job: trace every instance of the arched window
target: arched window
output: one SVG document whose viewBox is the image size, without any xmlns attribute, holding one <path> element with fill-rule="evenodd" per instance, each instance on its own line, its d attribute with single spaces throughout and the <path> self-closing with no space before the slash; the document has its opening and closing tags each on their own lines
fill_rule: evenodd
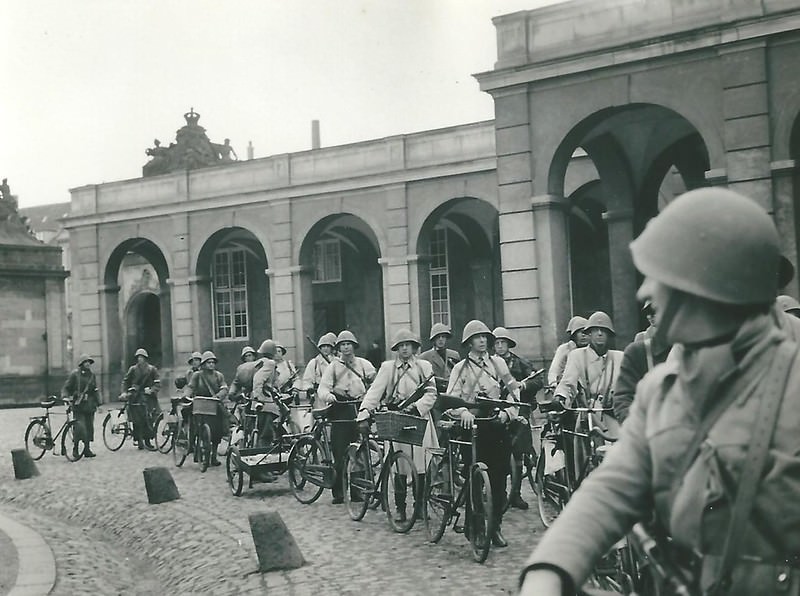
<svg viewBox="0 0 800 596">
<path fill-rule="evenodd" d="M 215 340 L 236 339 L 248 339 L 248 306 L 246 261 L 245 250 L 237 248 L 223 248 L 215 251 L 212 271 L 213 309 Z"/>
</svg>

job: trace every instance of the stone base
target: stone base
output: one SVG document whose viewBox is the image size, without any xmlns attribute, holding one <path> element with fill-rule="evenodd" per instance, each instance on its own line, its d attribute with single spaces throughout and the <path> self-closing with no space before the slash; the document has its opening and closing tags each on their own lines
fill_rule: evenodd
<svg viewBox="0 0 800 596">
<path fill-rule="evenodd" d="M 275 570 L 295 569 L 303 566 L 306 562 L 299 549 L 293 537 L 277 512 L 267 512 L 263 513 L 251 514 L 249 518 L 250 527 L 258 558 L 260 573 Z"/>
<path fill-rule="evenodd" d="M 32 477 L 39 476 L 39 472 L 35 464 L 35 463 L 26 449 L 15 449 L 11 451 L 13 467 L 16 479 L 21 480 L 28 479 Z"/>
<path fill-rule="evenodd" d="M 173 479 L 168 469 L 164 467 L 152 467 L 143 469 L 143 473 L 149 504 L 157 504 L 167 502 L 179 499 L 180 495 Z"/>
</svg>

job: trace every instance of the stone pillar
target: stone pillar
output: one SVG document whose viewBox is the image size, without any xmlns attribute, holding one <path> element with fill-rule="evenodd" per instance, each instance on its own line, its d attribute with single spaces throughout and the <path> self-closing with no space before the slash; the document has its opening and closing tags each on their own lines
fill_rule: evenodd
<svg viewBox="0 0 800 596">
<path fill-rule="evenodd" d="M 48 376 L 51 370 L 58 375 L 65 370 L 69 370 L 74 364 L 67 359 L 65 350 L 67 333 L 64 286 L 64 280 L 60 277 L 49 277 L 44 280 L 45 295 L 46 323 L 47 352 L 48 350 L 47 360 L 49 367 Z"/>
<path fill-rule="evenodd" d="M 192 337 L 192 351 L 210 348 L 212 344 L 214 335 L 213 328 L 214 323 L 213 318 L 211 295 L 211 279 L 207 276 L 190 276 L 188 280 L 192 318 L 194 322 Z"/>
<path fill-rule="evenodd" d="M 193 285 L 188 278 L 182 279 L 176 279 L 170 278 L 167 282 L 170 287 L 170 297 L 172 324 L 173 362 L 169 365 L 181 368 L 192 352 L 202 347 L 196 341 L 195 335 L 197 319 L 193 319 L 193 308 L 192 297 Z"/>
<path fill-rule="evenodd" d="M 382 268 L 384 312 L 384 334 L 387 346 L 391 343 L 391 339 L 396 331 L 401 328 L 412 328 L 412 305 L 410 293 L 410 272 L 409 261 L 412 257 L 416 259 L 416 255 L 406 255 L 389 258 L 379 258 L 378 261 Z"/>
<path fill-rule="evenodd" d="M 632 339 L 638 329 L 638 308 L 636 298 L 637 285 L 636 272 L 629 249 L 629 244 L 634 239 L 633 228 L 633 209 L 621 209 L 604 212 L 602 216 L 607 225 L 609 244 L 609 269 L 611 277 L 611 282 L 613 302 L 613 313 L 609 313 L 612 317 L 616 331 L 617 341 L 616 345 L 617 349 L 623 349 Z"/>
<path fill-rule="evenodd" d="M 772 181 L 775 211 L 774 216 L 776 225 L 778 229 L 782 244 L 782 252 L 793 264 L 797 273 L 798 270 L 798 256 L 797 233 L 798 228 L 797 221 L 797 214 L 795 208 L 795 179 L 797 175 L 796 162 L 793 160 L 771 162 Z M 786 288 L 781 291 L 797 297 L 799 285 L 796 273 L 795 277 Z"/>
<path fill-rule="evenodd" d="M 98 292 L 103 334 L 100 342 L 96 343 L 96 349 L 92 350 L 82 336 L 80 345 L 75 345 L 74 354 L 86 353 L 102 355 L 102 359 L 98 362 L 99 380 L 104 394 L 113 399 L 119 395 L 124 366 L 123 359 L 123 336 L 119 311 L 119 295 L 120 287 L 116 285 L 100 285 L 97 290 Z M 79 324 L 83 323 L 83 312 Z"/>
<path fill-rule="evenodd" d="M 302 347 L 304 318 L 301 275 L 307 276 L 311 273 L 307 268 L 300 266 L 293 266 L 282 269 L 269 269 L 265 272 L 269 278 L 271 313 L 271 323 L 272 337 L 280 339 L 284 343 L 291 354 L 298 354 L 298 348 Z M 313 329 L 313 310 L 312 312 L 312 327 Z"/>
</svg>

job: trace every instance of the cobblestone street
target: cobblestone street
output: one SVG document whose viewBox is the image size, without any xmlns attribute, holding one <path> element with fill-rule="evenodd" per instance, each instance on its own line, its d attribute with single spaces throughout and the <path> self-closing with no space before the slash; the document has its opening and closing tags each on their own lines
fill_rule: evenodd
<svg viewBox="0 0 800 596">
<path fill-rule="evenodd" d="M 392 533 L 383 513 L 370 511 L 361 523 L 351 522 L 343 506 L 332 506 L 329 492 L 309 507 L 300 504 L 292 497 L 285 474 L 274 483 L 256 485 L 237 499 L 228 492 L 223 465 L 201 474 L 198 466 L 190 461 L 176 469 L 171 455 L 137 451 L 129 441 L 117 454 L 107 450 L 100 439 L 94 446 L 98 457 L 72 464 L 49 452 L 36 464 L 42 476 L 21 482 L 14 479 L 10 450 L 24 446 L 24 431 L 29 417 L 38 413 L 35 409 L 0 410 L 0 513 L 38 531 L 53 550 L 57 570 L 54 594 L 134 594 L 155 593 L 186 594 L 455 594 L 507 594 L 515 591 L 518 572 L 541 532 L 533 495 L 527 486 L 523 495 L 533 507 L 526 512 L 511 510 L 506 516 L 503 529 L 510 548 L 493 550 L 484 566 L 473 562 L 465 538 L 449 529 L 438 546 L 426 543 L 424 528 L 418 524 L 407 536 Z M 257 561 L 248 523 L 248 514 L 277 510 L 292 533 L 308 563 L 297 571 L 257 573 Z M 152 465 L 169 467 L 182 498 L 169 504 L 149 505 L 141 470 Z M 98 439 L 104 410 L 96 416 Z"/>
</svg>

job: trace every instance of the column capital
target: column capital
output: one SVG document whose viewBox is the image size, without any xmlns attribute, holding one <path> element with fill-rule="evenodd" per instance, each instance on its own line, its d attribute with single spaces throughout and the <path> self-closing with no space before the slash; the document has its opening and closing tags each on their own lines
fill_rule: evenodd
<svg viewBox="0 0 800 596">
<path fill-rule="evenodd" d="M 796 168 L 796 161 L 792 159 L 774 161 L 770 163 L 770 169 L 773 175 L 778 174 L 789 174 L 794 172 Z"/>
<path fill-rule="evenodd" d="M 727 174 L 727 170 L 724 168 L 719 168 L 715 169 L 711 169 L 705 172 L 704 176 L 706 181 L 711 184 L 714 185 L 726 184 L 728 180 Z"/>
<path fill-rule="evenodd" d="M 404 265 L 413 262 L 424 261 L 430 258 L 430 257 L 426 255 L 410 254 L 406 255 L 387 257 L 382 257 L 377 259 L 377 262 L 383 266 L 391 266 Z"/>
<path fill-rule="evenodd" d="M 532 197 L 531 200 L 531 207 L 533 211 L 546 210 L 560 210 L 567 211 L 569 207 L 569 201 L 564 196 L 549 194 L 545 194 Z"/>
<path fill-rule="evenodd" d="M 313 268 L 309 266 L 299 265 L 295 266 L 292 266 L 279 269 L 265 269 L 264 272 L 269 278 L 291 276 L 297 274 L 305 274 L 313 272 Z"/>
<path fill-rule="evenodd" d="M 604 221 L 611 223 L 618 221 L 630 221 L 633 219 L 634 213 L 633 209 L 616 209 L 614 210 L 610 210 L 603 212 L 601 216 Z"/>
<path fill-rule="evenodd" d="M 116 293 L 120 291 L 120 286 L 115 284 L 98 284 L 97 289 L 98 293 Z"/>
<path fill-rule="evenodd" d="M 172 278 L 167 278 L 165 283 L 169 286 L 183 286 L 190 285 L 190 278 L 180 278 L 176 279 Z"/>
<path fill-rule="evenodd" d="M 211 282 L 210 276 L 200 275 L 198 276 L 189 276 L 186 280 L 189 285 L 198 285 Z"/>
</svg>

